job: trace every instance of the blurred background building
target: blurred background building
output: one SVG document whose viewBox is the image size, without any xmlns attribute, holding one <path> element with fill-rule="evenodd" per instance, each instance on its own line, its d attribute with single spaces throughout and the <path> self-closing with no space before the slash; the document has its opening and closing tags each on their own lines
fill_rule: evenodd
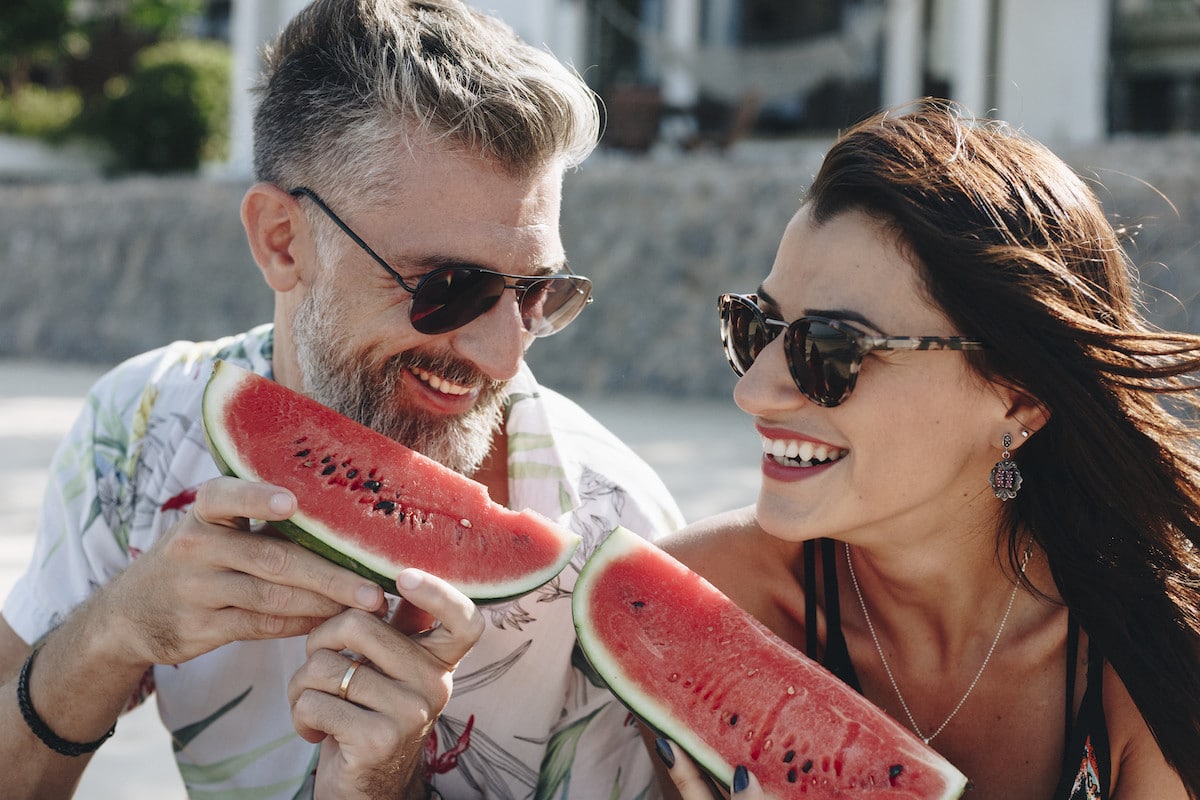
<svg viewBox="0 0 1200 800">
<path fill-rule="evenodd" d="M 720 291 L 752 289 L 770 267 L 782 231 L 836 132 L 875 110 L 929 95 L 950 97 L 976 113 L 1005 119 L 1051 146 L 1091 183 L 1113 219 L 1130 234 L 1129 253 L 1149 287 L 1145 305 L 1155 323 L 1200 332 L 1200 262 L 1200 0 L 467 0 L 502 17 L 525 38 L 575 66 L 603 100 L 607 126 L 598 152 L 566 177 L 561 233 L 574 268 L 594 278 L 596 302 L 579 324 L 533 348 L 529 357 L 544 382 L 570 392 L 639 391 L 727 397 L 734 381 L 718 347 L 713 299 Z M 111 363 L 171 340 L 222 336 L 270 318 L 271 299 L 247 251 L 237 207 L 251 179 L 251 86 L 260 70 L 260 52 L 306 0 L 1 0 L 0 5 L 0 347 L 0 356 Z"/>
</svg>

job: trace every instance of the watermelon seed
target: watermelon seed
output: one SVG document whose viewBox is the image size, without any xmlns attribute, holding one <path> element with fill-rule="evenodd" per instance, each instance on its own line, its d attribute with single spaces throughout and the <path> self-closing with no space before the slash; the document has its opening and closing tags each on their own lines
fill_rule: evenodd
<svg viewBox="0 0 1200 800">
<path fill-rule="evenodd" d="M 307 456 L 311 453 L 311 449 L 302 449 L 294 454 L 295 457 L 302 458 Z"/>
<path fill-rule="evenodd" d="M 350 461 L 349 460 L 341 462 L 341 466 L 344 468 L 349 466 L 350 465 Z"/>
<path fill-rule="evenodd" d="M 331 462 L 332 460 L 332 456 L 328 455 L 327 455 L 321 459 L 321 463 L 323 464 L 327 464 Z"/>
<path fill-rule="evenodd" d="M 733 714 L 728 722 L 732 726 L 736 726 L 738 719 L 738 714 Z"/>
<path fill-rule="evenodd" d="M 354 479 L 358 474 L 358 469 L 352 469 L 347 472 L 347 478 Z"/>
<path fill-rule="evenodd" d="M 895 764 L 889 767 L 889 779 L 893 786 L 895 785 L 896 779 L 903 773 L 904 769 L 903 765 L 899 764 Z"/>
<path fill-rule="evenodd" d="M 787 775 L 787 779 L 789 783 L 794 783 L 797 781 L 798 775 L 796 768 L 794 766 L 788 770 Z"/>
<path fill-rule="evenodd" d="M 313 467 L 315 464 L 315 462 L 309 461 L 304 461 L 306 462 L 302 462 L 302 466 L 309 468 Z"/>
<path fill-rule="evenodd" d="M 747 677 L 753 677 L 758 671 L 757 667 L 752 669 L 750 669 L 747 673 Z"/>
<path fill-rule="evenodd" d="M 794 695 L 795 691 L 794 687 L 789 685 L 787 688 L 787 694 L 790 695 Z"/>
<path fill-rule="evenodd" d="M 640 609 L 642 608 L 647 604 L 643 601 L 639 600 L 635 600 L 630 604 L 635 608 Z"/>
<path fill-rule="evenodd" d="M 783 755 L 783 760 L 785 763 L 789 763 L 793 761 L 795 757 L 795 751 L 790 749 Z"/>
<path fill-rule="evenodd" d="M 473 523 L 468 519 L 464 518 L 459 520 L 459 524 L 463 527 L 467 528 L 471 528 Z"/>
<path fill-rule="evenodd" d="M 814 763 L 811 759 L 807 759 L 801 766 L 801 770 L 806 773 L 810 772 L 813 769 Z"/>
<path fill-rule="evenodd" d="M 364 488 L 372 491 L 377 492 L 382 488 L 382 482 L 375 480 L 368 480 L 363 483 Z"/>
<path fill-rule="evenodd" d="M 322 475 L 328 476 L 332 474 L 337 471 L 337 466 L 333 464 L 328 464 L 322 471 Z"/>
<path fill-rule="evenodd" d="M 395 503 L 387 500 L 381 500 L 374 505 L 374 510 L 381 510 L 385 512 L 385 514 L 390 514 L 394 512 L 395 508 Z"/>
<path fill-rule="evenodd" d="M 673 671 L 668 677 L 668 681 L 672 683 L 677 682 L 679 678 L 679 673 Z"/>
</svg>

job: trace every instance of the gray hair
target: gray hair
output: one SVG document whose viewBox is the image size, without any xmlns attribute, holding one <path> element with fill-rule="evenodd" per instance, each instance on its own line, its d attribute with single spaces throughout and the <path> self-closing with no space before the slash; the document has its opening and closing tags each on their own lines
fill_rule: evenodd
<svg viewBox="0 0 1200 800">
<path fill-rule="evenodd" d="M 354 194 L 361 203 L 379 199 L 386 171 L 410 136 L 447 142 L 493 161 L 515 177 L 527 176 L 560 160 L 564 168 L 579 164 L 596 146 L 600 125 L 596 98 L 577 73 L 549 53 L 521 41 L 504 22 L 470 9 L 458 0 L 315 0 L 291 21 L 265 56 L 267 67 L 257 90 L 261 98 L 254 121 L 256 179 L 287 189 L 306 184 L 332 198 Z"/>
</svg>

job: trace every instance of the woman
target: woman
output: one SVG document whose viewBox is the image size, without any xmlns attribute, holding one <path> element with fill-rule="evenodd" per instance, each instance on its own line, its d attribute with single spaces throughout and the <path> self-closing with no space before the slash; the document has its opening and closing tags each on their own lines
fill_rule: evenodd
<svg viewBox="0 0 1200 800">
<path fill-rule="evenodd" d="M 697 524 L 666 544 L 669 549 L 792 644 L 820 660 L 952 761 L 972 781 L 971 800 L 995 798 L 1162 800 L 1200 796 L 1200 452 L 1183 416 L 1199 406 L 1189 374 L 1200 368 L 1200 337 L 1154 331 L 1140 315 L 1125 253 L 1094 195 L 1074 173 L 1048 150 L 998 123 L 964 120 L 949 105 L 928 100 L 910 114 L 879 114 L 848 131 L 835 143 L 783 239 L 774 265 L 754 296 L 723 295 L 720 308 L 727 355 L 740 378 L 734 397 L 763 436 L 762 486 L 756 507 Z M 660 740 L 656 748 L 685 799 L 710 795 L 680 749 Z M 757 785 L 748 764 L 734 776 L 737 797 L 756 797 Z"/>
</svg>

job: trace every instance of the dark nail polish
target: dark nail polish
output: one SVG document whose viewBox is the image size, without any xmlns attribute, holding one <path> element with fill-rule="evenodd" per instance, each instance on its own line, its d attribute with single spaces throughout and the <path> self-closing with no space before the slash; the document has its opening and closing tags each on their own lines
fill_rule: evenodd
<svg viewBox="0 0 1200 800">
<path fill-rule="evenodd" d="M 735 794 L 743 791 L 749 786 L 749 774 L 745 766 L 739 764 L 735 769 L 732 784 L 732 792 Z"/>
<path fill-rule="evenodd" d="M 675 757 L 669 742 L 664 738 L 660 737 L 655 739 L 655 745 L 656 753 L 662 761 L 669 769 L 674 767 L 675 763 Z"/>
</svg>

